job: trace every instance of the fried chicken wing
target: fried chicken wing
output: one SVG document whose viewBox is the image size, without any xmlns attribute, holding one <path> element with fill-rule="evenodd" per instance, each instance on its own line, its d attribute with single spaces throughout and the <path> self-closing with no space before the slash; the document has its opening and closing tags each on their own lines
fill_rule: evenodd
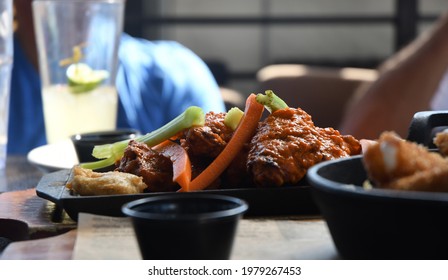
<svg viewBox="0 0 448 280">
<path fill-rule="evenodd" d="M 204 126 L 191 128 L 184 131 L 183 135 L 180 141 L 181 146 L 186 149 L 191 161 L 192 169 L 192 178 L 194 178 L 200 174 L 223 150 L 233 135 L 233 130 L 224 124 L 226 113 L 220 113 L 208 112 L 205 116 L 205 121 Z M 224 186 L 222 180 L 224 176 L 219 177 L 208 189 L 218 188 Z M 241 175 L 241 172 L 234 177 L 238 179 Z"/>
<path fill-rule="evenodd" d="M 130 173 L 142 177 L 149 191 L 156 191 L 160 192 L 171 191 L 176 191 L 179 187 L 172 180 L 173 175 L 172 164 L 170 159 L 155 151 L 149 148 L 145 143 L 141 143 L 131 140 L 128 145 L 121 160 L 116 170 L 122 172 Z"/>
<path fill-rule="evenodd" d="M 194 157 L 215 158 L 224 148 L 233 135 L 233 130 L 228 127 L 224 124 L 224 120 L 226 113 L 220 113 L 208 112 L 205 116 L 205 121 L 204 126 L 190 128 L 185 131 L 181 141 L 181 146 L 186 149 L 190 157 Z"/>
<path fill-rule="evenodd" d="M 256 185 L 262 187 L 281 186 L 287 184 L 295 184 L 303 178 L 310 167 L 322 161 L 358 154 L 361 152 L 361 146 L 358 140 L 350 136 L 343 136 L 336 130 L 332 128 L 322 128 L 316 127 L 312 121 L 311 116 L 301 109 L 288 108 L 276 111 L 259 124 L 257 131 L 250 144 L 250 149 L 247 162 L 247 167 Z"/>
<path fill-rule="evenodd" d="M 426 147 L 405 140 L 401 138 L 394 132 L 383 132 L 376 144 L 371 144 L 364 152 L 363 159 L 363 163 L 370 180 L 378 187 L 406 190 L 435 191 L 448 191 L 448 161 L 439 154 L 434 152 L 430 152 Z"/>
<path fill-rule="evenodd" d="M 446 129 L 441 132 L 437 133 L 434 139 L 434 144 L 438 147 L 440 152 L 445 156 L 448 156 L 448 129 Z"/>
</svg>

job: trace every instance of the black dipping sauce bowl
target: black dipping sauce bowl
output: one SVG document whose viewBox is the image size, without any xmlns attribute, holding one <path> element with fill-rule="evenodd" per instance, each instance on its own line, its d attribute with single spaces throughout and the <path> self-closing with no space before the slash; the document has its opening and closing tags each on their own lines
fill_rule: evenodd
<svg viewBox="0 0 448 280">
<path fill-rule="evenodd" d="M 77 134 L 72 136 L 71 140 L 74 146 L 78 159 L 80 163 L 97 161 L 98 159 L 92 156 L 93 146 L 112 143 L 128 139 L 132 139 L 140 135 L 140 131 L 133 129 L 119 129 L 117 130 L 96 132 Z"/>
<path fill-rule="evenodd" d="M 230 196 L 193 193 L 176 193 L 153 196 L 129 202 L 122 207 L 122 212 L 131 219 L 143 260 L 222 260 L 230 258 L 238 223 L 243 214 L 247 211 L 248 205 L 245 201 Z"/>
</svg>

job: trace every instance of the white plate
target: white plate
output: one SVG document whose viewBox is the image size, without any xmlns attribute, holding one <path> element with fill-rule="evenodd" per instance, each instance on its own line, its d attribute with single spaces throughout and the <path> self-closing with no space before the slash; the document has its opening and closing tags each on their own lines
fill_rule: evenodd
<svg viewBox="0 0 448 280">
<path fill-rule="evenodd" d="M 64 169 L 71 169 L 74 165 L 78 164 L 78 161 L 75 150 L 71 141 L 67 140 L 68 141 L 62 141 L 54 144 L 50 144 L 38 147 L 30 151 L 27 156 L 27 160 L 34 165 L 44 172 L 52 172 Z"/>
</svg>

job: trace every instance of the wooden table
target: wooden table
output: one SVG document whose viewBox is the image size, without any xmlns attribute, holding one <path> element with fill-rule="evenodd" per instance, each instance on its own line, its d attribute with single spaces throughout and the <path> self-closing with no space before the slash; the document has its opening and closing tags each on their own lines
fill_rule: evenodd
<svg viewBox="0 0 448 280">
<path fill-rule="evenodd" d="M 75 238 L 76 223 L 63 213 L 62 219 L 55 222 L 55 204 L 39 197 L 36 194 L 35 188 L 44 173 L 39 169 L 28 162 L 25 156 L 8 156 L 5 170 L 0 170 L 0 237 L 5 230 L 4 224 L 11 221 L 5 221 L 2 219 L 11 219 L 25 222 L 28 226 L 28 236 L 29 240 L 10 243 L 0 257 L 2 259 L 46 259 L 71 258 L 71 252 Z M 71 245 L 62 250 L 61 244 L 71 244 Z M 70 231 L 72 233 L 64 234 Z M 22 250 L 24 247 L 26 251 Z"/>
<path fill-rule="evenodd" d="M 29 228 L 29 240 L 18 241 L 10 243 L 0 255 L 0 259 L 72 259 L 77 230 L 77 224 L 64 213 L 61 219 L 54 219 L 55 204 L 37 196 L 35 188 L 44 173 L 27 162 L 25 157 L 16 156 L 8 158 L 7 169 L 0 173 L 0 236 L 1 238 L 2 219 L 13 219 L 26 222 Z M 288 235 L 295 235 L 288 237 L 297 249 L 288 255 L 281 254 L 280 250 L 285 250 L 288 246 L 278 240 L 272 240 L 272 246 L 268 248 L 259 242 L 252 242 L 252 238 L 247 236 L 247 231 L 237 236 L 236 244 L 237 258 L 264 259 L 274 258 L 301 259 L 333 259 L 338 257 L 325 224 L 319 217 L 315 218 L 294 216 L 292 217 L 260 217 L 258 225 L 263 229 L 263 223 L 270 224 L 274 221 L 291 221 L 280 225 L 281 232 L 267 232 L 273 236 Z M 269 236 L 265 240 L 270 241 Z"/>
<path fill-rule="evenodd" d="M 25 156 L 8 156 L 7 159 L 6 168 L 0 171 L 0 193 L 29 189 L 35 187 L 44 173 L 36 167 L 30 164 L 27 160 Z"/>
</svg>

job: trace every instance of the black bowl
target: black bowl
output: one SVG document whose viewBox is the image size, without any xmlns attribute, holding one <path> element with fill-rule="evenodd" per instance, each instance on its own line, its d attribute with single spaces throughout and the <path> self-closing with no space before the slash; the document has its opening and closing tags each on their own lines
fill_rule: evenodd
<svg viewBox="0 0 448 280">
<path fill-rule="evenodd" d="M 170 194 L 140 199 L 125 204 L 122 208 L 123 213 L 131 219 L 143 259 L 157 259 L 161 260 L 174 259 L 182 260 L 199 259 L 229 259 L 239 219 L 248 208 L 247 203 L 240 199 L 228 196 L 194 193 Z"/>
<path fill-rule="evenodd" d="M 362 187 L 367 178 L 361 156 L 323 162 L 309 169 L 307 176 L 312 188 L 312 195 L 327 224 L 336 247 L 343 259 L 448 259 L 448 224 L 445 220 L 448 215 L 448 193 L 436 193 L 380 189 L 376 188 L 366 189 Z"/>
<path fill-rule="evenodd" d="M 92 156 L 92 153 L 94 146 L 99 145 L 112 143 L 128 139 L 132 139 L 138 136 L 141 133 L 137 130 L 133 129 L 117 129 L 119 130 L 105 131 L 96 132 L 77 134 L 72 136 L 71 139 L 75 149 L 78 159 L 80 163 L 97 161 L 98 159 Z"/>
</svg>

